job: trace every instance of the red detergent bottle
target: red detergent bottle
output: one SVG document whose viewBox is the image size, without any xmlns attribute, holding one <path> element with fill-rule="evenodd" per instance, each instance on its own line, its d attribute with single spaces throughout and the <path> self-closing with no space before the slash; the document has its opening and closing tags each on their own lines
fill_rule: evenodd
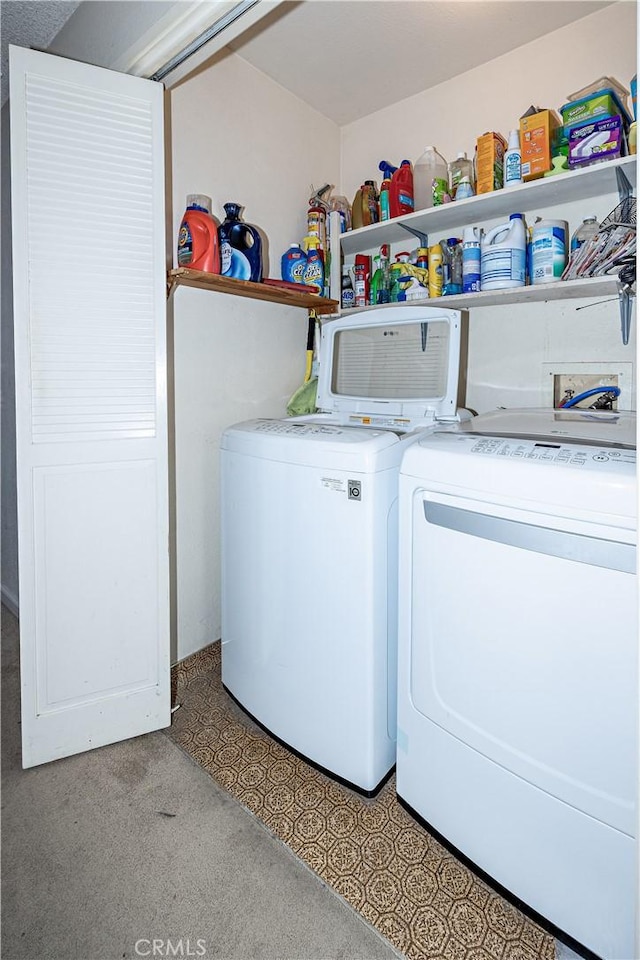
<svg viewBox="0 0 640 960">
<path fill-rule="evenodd" d="M 211 213 L 211 198 L 205 195 L 187 195 L 187 207 L 180 226 L 177 251 L 178 266 L 215 274 L 220 274 L 220 258 L 218 236 L 218 225 Z"/>
<path fill-rule="evenodd" d="M 399 167 L 395 167 L 387 161 L 380 161 L 379 167 L 385 178 L 389 180 L 389 213 L 391 218 L 409 214 L 414 211 L 413 173 L 410 161 L 404 159 Z"/>
</svg>

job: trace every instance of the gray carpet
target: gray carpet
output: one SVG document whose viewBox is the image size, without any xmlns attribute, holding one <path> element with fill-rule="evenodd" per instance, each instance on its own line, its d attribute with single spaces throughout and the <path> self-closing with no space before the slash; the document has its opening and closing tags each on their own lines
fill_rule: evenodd
<svg viewBox="0 0 640 960">
<path fill-rule="evenodd" d="M 2 607 L 2 960 L 125 960 L 151 954 L 155 938 L 167 955 L 167 941 L 184 956 L 259 960 L 382 960 L 400 955 L 299 860 L 162 733 L 157 733 L 25 771 L 20 766 L 18 633 L 16 619 Z"/>
</svg>

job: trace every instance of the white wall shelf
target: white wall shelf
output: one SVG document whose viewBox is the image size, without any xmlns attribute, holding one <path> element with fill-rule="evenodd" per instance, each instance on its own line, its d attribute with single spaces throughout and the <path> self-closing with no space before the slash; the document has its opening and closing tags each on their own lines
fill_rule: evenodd
<svg viewBox="0 0 640 960">
<path fill-rule="evenodd" d="M 561 281 L 522 287 L 434 298 L 427 298 L 400 303 L 396 302 L 374 307 L 372 306 L 342 311 L 342 315 L 347 314 L 352 315 L 365 311 L 389 307 L 427 305 L 462 310 L 491 306 L 516 305 L 569 299 L 588 298 L 597 298 L 607 296 L 615 297 L 618 292 L 617 276 L 606 276 L 566 281 Z"/>
<path fill-rule="evenodd" d="M 617 192 L 618 186 L 616 170 L 620 170 L 626 177 L 634 190 L 636 185 L 636 156 L 630 156 L 593 165 L 586 168 L 532 181 L 519 186 L 500 190 L 431 208 L 341 234 L 340 239 L 343 254 L 347 256 L 366 251 L 382 244 L 408 241 L 411 235 L 402 224 L 424 234 L 445 232 L 451 229 L 477 224 L 517 212 L 523 213 Z"/>
</svg>

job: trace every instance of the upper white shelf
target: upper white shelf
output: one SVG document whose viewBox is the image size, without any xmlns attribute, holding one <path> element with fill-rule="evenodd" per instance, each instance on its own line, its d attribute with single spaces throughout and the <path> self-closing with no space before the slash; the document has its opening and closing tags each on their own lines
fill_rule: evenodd
<svg viewBox="0 0 640 960">
<path fill-rule="evenodd" d="M 443 232 L 518 212 L 524 213 L 541 208 L 588 199 L 617 191 L 617 169 L 622 170 L 635 191 L 637 177 L 636 155 L 596 164 L 586 168 L 532 181 L 523 185 L 453 202 L 341 234 L 340 239 L 343 253 L 347 256 L 373 248 L 381 244 L 406 241 L 410 235 L 401 224 L 425 234 Z"/>
</svg>

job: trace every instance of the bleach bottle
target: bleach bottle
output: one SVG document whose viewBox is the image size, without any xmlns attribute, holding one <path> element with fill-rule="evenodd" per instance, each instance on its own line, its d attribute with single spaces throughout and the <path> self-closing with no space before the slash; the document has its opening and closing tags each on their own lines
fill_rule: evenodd
<svg viewBox="0 0 640 960">
<path fill-rule="evenodd" d="M 188 195 L 186 210 L 182 220 L 178 236 L 177 255 L 178 266 L 211 273 L 219 274 L 221 265 L 218 238 L 218 225 L 211 213 L 211 198 L 205 195 Z"/>
<path fill-rule="evenodd" d="M 262 282 L 262 267 L 261 238 L 256 228 L 240 220 L 241 205 L 234 203 L 225 203 L 224 208 L 226 217 L 218 229 L 222 275 L 255 282 Z"/>
<path fill-rule="evenodd" d="M 511 214 L 509 221 L 494 228 L 485 235 L 481 242 L 481 290 L 494 290 L 525 286 L 526 248 L 526 235 L 523 214 Z"/>
</svg>

